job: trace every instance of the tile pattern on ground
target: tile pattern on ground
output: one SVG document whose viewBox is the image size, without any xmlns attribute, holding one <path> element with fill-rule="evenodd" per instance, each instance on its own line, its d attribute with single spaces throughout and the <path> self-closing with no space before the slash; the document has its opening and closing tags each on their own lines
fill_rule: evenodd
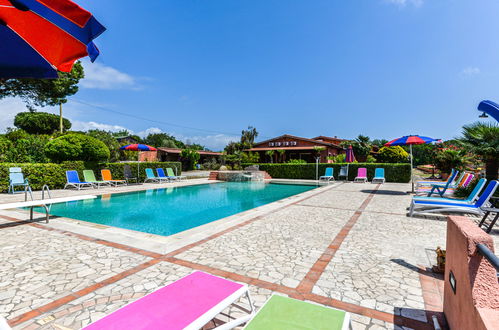
<svg viewBox="0 0 499 330">
<path fill-rule="evenodd" d="M 213 267 L 251 277 L 291 287 L 296 287 L 344 224 L 353 215 L 352 211 L 317 209 L 294 205 L 265 216 L 257 221 L 193 248 L 176 256 L 177 258 Z"/>
<path fill-rule="evenodd" d="M 1 228 L 2 239 L 0 245 L 2 260 L 0 264 L 0 315 L 8 318 L 12 318 L 41 306 L 100 281 L 124 271 L 149 259 L 143 256 L 57 233 L 37 229 L 27 225 Z"/>
</svg>

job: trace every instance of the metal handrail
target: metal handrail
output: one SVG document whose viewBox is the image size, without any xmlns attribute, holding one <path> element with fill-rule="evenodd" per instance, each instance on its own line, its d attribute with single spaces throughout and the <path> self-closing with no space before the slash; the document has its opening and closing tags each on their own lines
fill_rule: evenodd
<svg viewBox="0 0 499 330">
<path fill-rule="evenodd" d="M 51 195 L 49 187 L 46 183 L 42 188 L 42 200 L 45 199 L 44 196 L 45 191 L 47 191 L 47 193 L 49 197 L 49 199 L 51 199 Z"/>
<path fill-rule="evenodd" d="M 477 248 L 479 253 L 484 257 L 495 267 L 496 271 L 498 271 L 499 273 L 499 258 L 484 244 L 480 243 L 476 245 Z"/>
</svg>

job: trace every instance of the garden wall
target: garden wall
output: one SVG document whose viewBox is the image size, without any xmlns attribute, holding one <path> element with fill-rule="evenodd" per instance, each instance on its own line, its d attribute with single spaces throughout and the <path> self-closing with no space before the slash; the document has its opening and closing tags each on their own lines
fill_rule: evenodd
<svg viewBox="0 0 499 330">
<path fill-rule="evenodd" d="M 8 190 L 9 180 L 9 167 L 21 167 L 24 175 L 28 180 L 33 190 L 40 190 L 46 183 L 52 189 L 58 189 L 63 188 L 66 182 L 65 170 L 77 170 L 82 181 L 83 179 L 83 169 L 90 169 L 95 170 L 96 178 L 100 180 L 100 169 L 106 168 L 111 170 L 114 179 L 123 179 L 124 175 L 124 165 L 128 163 L 95 163 L 79 161 L 70 161 L 72 162 L 54 163 L 0 163 L 0 191 L 4 192 Z M 181 162 L 141 162 L 139 165 L 140 181 L 145 180 L 145 168 L 164 168 L 171 167 L 179 176 L 181 173 Z M 133 173 L 137 174 L 137 163 L 129 163 Z"/>
<path fill-rule="evenodd" d="M 376 168 L 384 168 L 386 180 L 388 182 L 393 182 L 406 183 L 410 181 L 410 164 L 404 163 L 351 163 L 349 166 L 349 176 L 348 178 L 351 182 L 357 174 L 357 170 L 362 167 L 367 168 L 367 172 L 368 180 L 372 180 Z M 258 165 L 260 170 L 265 171 L 273 178 L 296 179 L 316 179 L 316 164 L 312 163 L 307 164 L 242 164 L 243 168 L 250 165 Z M 319 163 L 319 176 L 324 175 L 326 167 L 332 167 L 334 170 L 334 175 L 337 180 L 341 165 L 346 167 L 347 163 L 333 163 L 335 164 Z"/>
</svg>

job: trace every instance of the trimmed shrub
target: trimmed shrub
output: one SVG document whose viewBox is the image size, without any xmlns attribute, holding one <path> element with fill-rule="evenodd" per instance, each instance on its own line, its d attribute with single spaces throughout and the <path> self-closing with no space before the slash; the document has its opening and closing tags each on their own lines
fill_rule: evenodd
<svg viewBox="0 0 499 330">
<path fill-rule="evenodd" d="M 140 162 L 138 163 L 107 163 L 99 164 L 99 168 L 102 169 L 106 168 L 110 170 L 114 179 L 124 179 L 124 166 L 128 164 L 130 167 L 133 174 L 136 175 L 137 171 L 137 164 L 139 164 L 139 181 L 145 181 L 145 169 L 148 168 L 156 169 L 157 168 L 172 168 L 174 172 L 178 175 L 180 175 L 182 170 L 182 166 L 181 162 Z M 96 173 L 97 177 L 100 177 L 100 173 Z"/>
<path fill-rule="evenodd" d="M 410 164 L 404 163 L 393 164 L 391 163 L 349 163 L 349 177 L 348 179 L 352 181 L 357 176 L 357 169 L 364 166 L 367 170 L 368 180 L 372 180 L 376 168 L 380 167 L 385 169 L 386 182 L 393 182 L 406 183 L 410 181 Z M 267 171 L 272 178 L 299 179 L 309 179 L 314 180 L 316 177 L 316 164 L 307 163 L 309 164 L 257 164 L 262 171 Z M 325 169 L 331 166 L 334 170 L 334 176 L 337 178 L 341 166 L 348 165 L 345 163 L 336 163 L 332 164 L 322 163 L 318 165 L 319 176 L 324 175 Z M 245 167 L 253 164 L 241 164 Z"/>
<path fill-rule="evenodd" d="M 48 158 L 56 162 L 76 160 L 87 161 L 107 161 L 110 156 L 109 150 L 103 142 L 93 137 L 81 134 L 67 134 L 50 141 L 45 147 L 45 152 Z"/>
<path fill-rule="evenodd" d="M 81 179 L 82 177 L 82 171 L 86 168 L 84 162 L 78 161 L 74 161 L 72 162 L 64 162 L 59 164 L 49 163 L 0 163 L 0 191 L 7 191 L 9 182 L 9 167 L 21 167 L 25 178 L 27 178 L 33 190 L 40 190 L 44 184 L 48 185 L 50 189 L 59 189 L 64 187 L 66 181 L 65 170 L 78 170 Z"/>
<path fill-rule="evenodd" d="M 392 146 L 388 147 L 382 147 L 378 152 L 376 156 L 376 157 L 379 162 L 386 163 L 400 163 L 409 162 L 409 155 L 402 147 L 398 146 Z"/>
<path fill-rule="evenodd" d="M 31 134 L 51 134 L 59 130 L 60 126 L 60 117 L 57 115 L 44 112 L 21 112 L 16 115 L 14 121 L 14 126 L 24 130 Z M 71 124 L 69 120 L 63 117 L 63 129 L 67 130 L 71 128 Z"/>
</svg>

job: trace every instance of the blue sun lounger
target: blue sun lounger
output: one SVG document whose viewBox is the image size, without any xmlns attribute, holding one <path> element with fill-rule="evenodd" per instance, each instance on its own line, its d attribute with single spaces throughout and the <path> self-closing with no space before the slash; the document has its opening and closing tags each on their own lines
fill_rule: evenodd
<svg viewBox="0 0 499 330">
<path fill-rule="evenodd" d="M 381 183 L 381 184 L 385 183 L 385 173 L 384 168 L 376 168 L 375 170 L 375 174 L 373 180 L 372 178 L 372 183 Z"/>
<path fill-rule="evenodd" d="M 466 199 L 446 198 L 437 197 L 417 196 L 413 197 L 414 200 L 423 201 L 430 201 L 451 202 L 465 202 L 469 204 L 471 204 L 475 202 L 478 198 L 480 193 L 485 186 L 487 179 L 483 178 L 478 181 L 478 182 L 474 189 Z"/>
<path fill-rule="evenodd" d="M 63 189 L 65 189 L 68 187 L 73 187 L 79 190 L 83 187 L 90 187 L 94 188 L 95 186 L 93 183 L 89 182 L 84 182 L 80 181 L 77 170 L 67 170 L 66 173 L 67 182 Z"/>
<path fill-rule="evenodd" d="M 161 168 L 157 168 L 156 170 L 157 174 L 157 178 L 161 181 L 159 182 L 165 181 L 169 182 L 170 180 L 171 182 L 172 178 L 166 175 L 163 169 Z"/>
<path fill-rule="evenodd" d="M 334 169 L 331 167 L 327 167 L 325 171 L 325 174 L 319 178 L 319 181 L 325 181 L 329 182 L 331 181 L 335 181 L 334 175 Z"/>
<path fill-rule="evenodd" d="M 426 180 L 418 181 L 416 184 L 416 188 L 423 187 L 427 187 L 431 186 L 435 184 L 445 185 L 448 182 L 453 183 L 453 180 L 455 180 L 457 175 L 460 172 L 452 168 L 450 175 L 446 181 L 439 180 L 441 181 Z"/>
<path fill-rule="evenodd" d="M 152 182 L 159 183 L 160 181 L 160 179 L 154 175 L 154 173 L 152 169 L 150 168 L 146 168 L 145 170 L 146 176 L 146 180 L 145 178 L 144 183 L 149 182 L 149 181 Z"/>
<path fill-rule="evenodd" d="M 433 194 L 437 194 L 441 197 L 443 197 L 446 192 L 448 188 L 450 188 L 454 178 L 457 176 L 458 172 L 456 170 L 453 175 L 454 177 L 449 178 L 453 180 L 448 180 L 445 185 L 437 184 L 432 185 L 432 187 L 430 191 L 427 196 L 427 197 L 431 197 Z"/>
<path fill-rule="evenodd" d="M 426 213 L 454 212 L 458 213 L 482 215 L 484 213 L 480 208 L 486 205 L 495 192 L 499 184 L 498 180 L 494 180 L 489 183 L 480 197 L 475 203 L 471 204 L 461 201 L 460 202 L 456 201 L 451 202 L 447 201 L 430 201 L 413 199 L 411 205 L 409 213 L 411 217 L 415 214 Z"/>
</svg>

